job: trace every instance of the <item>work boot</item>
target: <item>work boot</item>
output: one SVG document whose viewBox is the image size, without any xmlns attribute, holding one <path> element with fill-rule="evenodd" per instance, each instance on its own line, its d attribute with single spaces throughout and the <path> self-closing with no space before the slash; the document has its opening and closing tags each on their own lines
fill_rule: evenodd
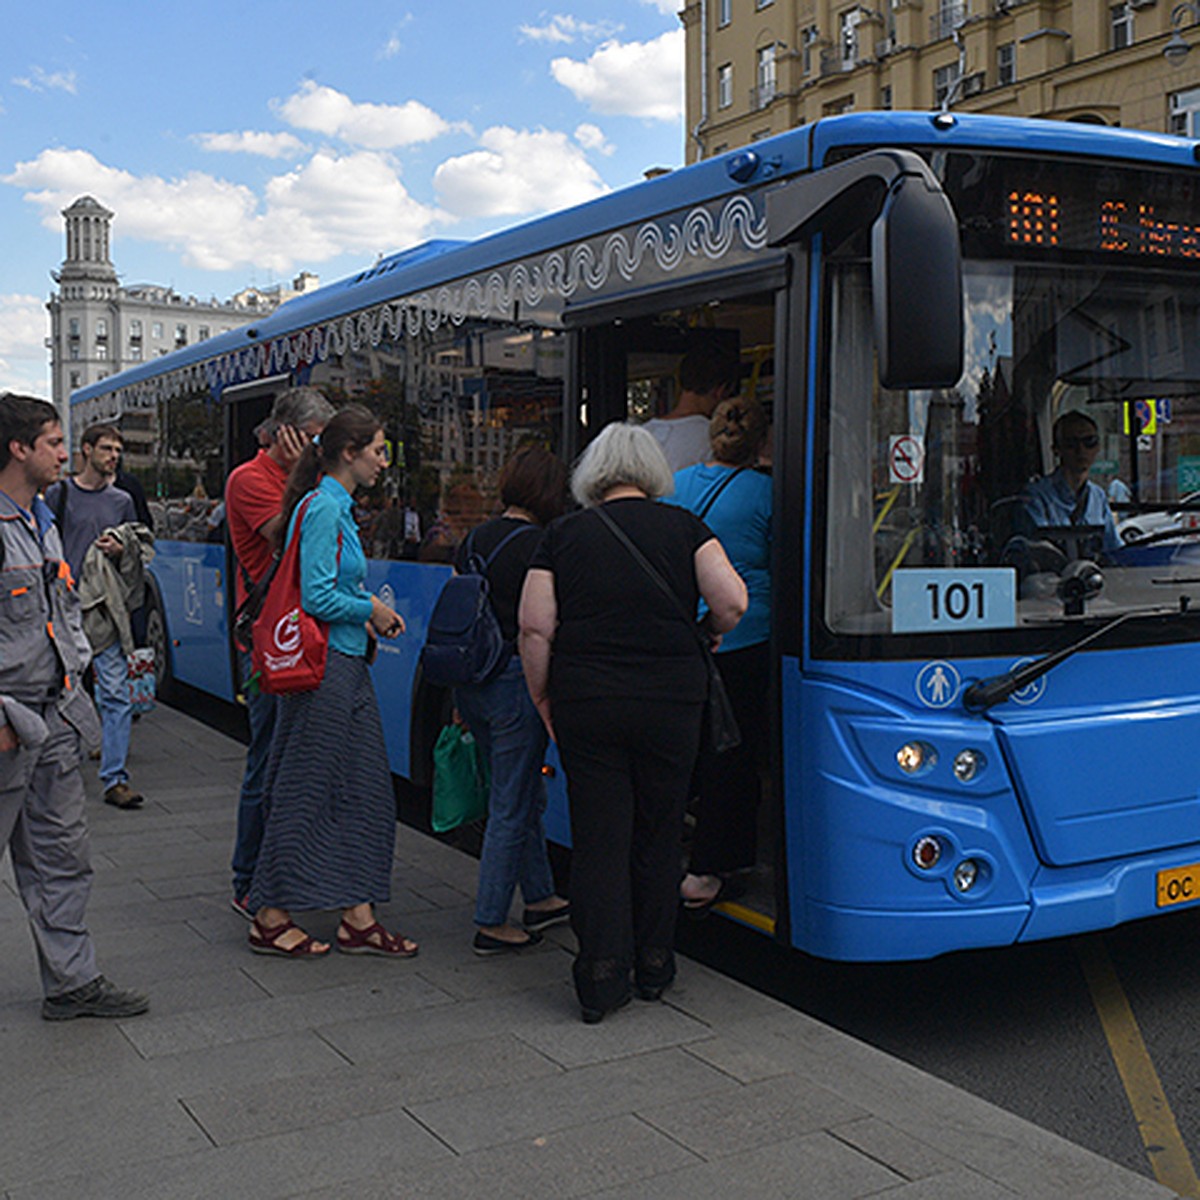
<svg viewBox="0 0 1200 1200">
<path fill-rule="evenodd" d="M 122 809 L 131 809 L 140 807 L 143 803 L 144 798 L 141 794 L 136 792 L 125 782 L 120 782 L 106 789 L 103 795 L 104 802 Z"/>
<path fill-rule="evenodd" d="M 63 995 L 45 998 L 42 1007 L 43 1019 L 54 1021 L 68 1020 L 80 1017 L 118 1018 L 132 1017 L 147 1012 L 150 1000 L 143 994 L 118 988 L 102 976 L 98 976 L 94 981 Z"/>
</svg>

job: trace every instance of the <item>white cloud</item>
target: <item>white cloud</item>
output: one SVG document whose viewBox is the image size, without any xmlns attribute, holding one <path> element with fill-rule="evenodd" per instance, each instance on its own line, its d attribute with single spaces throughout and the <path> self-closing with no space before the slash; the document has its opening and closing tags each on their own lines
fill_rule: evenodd
<svg viewBox="0 0 1200 1200">
<path fill-rule="evenodd" d="M 524 24 L 519 27 L 519 31 L 526 40 L 566 44 L 570 44 L 580 39 L 587 40 L 596 40 L 613 36 L 622 27 L 616 22 L 586 22 L 572 16 L 563 14 L 554 14 L 545 24 L 538 26 Z"/>
<path fill-rule="evenodd" d="M 434 184 L 444 208 L 458 217 L 489 217 L 550 211 L 592 199 L 609 190 L 578 147 L 563 133 L 544 130 L 521 131 L 499 125 L 485 130 L 479 141 L 483 149 L 446 160 L 435 171 Z"/>
<path fill-rule="evenodd" d="M 327 135 L 367 149 L 382 150 L 431 140 L 456 128 L 427 106 L 413 99 L 400 105 L 365 103 L 356 103 L 343 93 L 310 80 L 288 99 L 272 104 L 279 115 L 293 126 Z"/>
<path fill-rule="evenodd" d="M 48 357 L 43 341 L 50 333 L 49 319 L 44 301 L 33 295 L 0 293 L 0 392 L 9 390 L 48 397 L 50 393 Z"/>
<path fill-rule="evenodd" d="M 574 133 L 574 138 L 583 149 L 607 156 L 614 153 L 615 147 L 609 142 L 601 129 L 596 125 L 589 123 L 580 123 Z"/>
<path fill-rule="evenodd" d="M 11 79 L 12 84 L 37 92 L 52 90 L 63 90 L 73 95 L 77 92 L 75 71 L 46 72 L 41 66 L 32 66 L 28 76 L 15 77 Z"/>
<path fill-rule="evenodd" d="M 666 33 L 649 42 L 605 42 L 585 62 L 561 56 L 551 62 L 551 71 L 555 79 L 596 112 L 611 115 L 624 115 L 664 121 L 679 121 L 683 110 L 683 80 L 684 34 L 682 29 Z"/>
<path fill-rule="evenodd" d="M 387 60 L 393 58 L 399 53 L 402 48 L 403 43 L 397 34 L 393 33 L 388 38 L 381 49 L 377 54 L 377 58 Z"/>
<path fill-rule="evenodd" d="M 203 133 L 195 135 L 194 139 L 204 150 L 212 152 L 246 153 L 271 158 L 294 158 L 306 150 L 305 144 L 289 132 L 273 133 L 249 131 L 222 133 Z"/>
<path fill-rule="evenodd" d="M 684 0 L 642 0 L 642 3 L 650 5 L 666 16 L 676 16 L 682 9 L 684 5 Z"/>
<path fill-rule="evenodd" d="M 171 181 L 154 175 L 140 176 L 108 166 L 84 150 L 44 150 L 36 159 L 21 163 L 1 181 L 26 190 L 26 199 L 41 209 L 46 228 L 61 231 L 61 211 L 82 194 L 91 194 L 117 213 L 113 236 L 156 242 L 182 255 L 185 265 L 208 270 L 225 270 L 251 265 L 280 272 L 320 262 L 347 251 L 391 251 L 423 239 L 443 215 L 409 197 L 389 156 L 365 151 L 343 156 L 328 151 L 319 153 L 302 166 L 269 181 L 262 202 L 251 189 L 198 171 Z"/>
</svg>

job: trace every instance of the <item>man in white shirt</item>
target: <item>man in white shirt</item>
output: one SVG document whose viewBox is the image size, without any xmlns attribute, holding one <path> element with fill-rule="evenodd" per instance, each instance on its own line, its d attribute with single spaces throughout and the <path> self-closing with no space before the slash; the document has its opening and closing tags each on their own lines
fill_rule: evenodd
<svg viewBox="0 0 1200 1200">
<path fill-rule="evenodd" d="M 716 345 L 701 345 L 688 352 L 681 361 L 679 373 L 680 395 L 673 409 L 663 417 L 650 419 L 645 427 L 659 442 L 672 472 L 709 460 L 711 450 L 709 438 L 709 417 L 722 400 L 738 394 L 740 389 L 740 364 L 737 358 Z"/>
</svg>

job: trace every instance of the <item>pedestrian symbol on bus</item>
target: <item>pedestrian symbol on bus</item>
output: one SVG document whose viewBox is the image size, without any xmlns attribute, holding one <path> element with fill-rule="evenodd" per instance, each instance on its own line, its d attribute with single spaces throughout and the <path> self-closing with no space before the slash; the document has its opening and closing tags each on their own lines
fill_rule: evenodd
<svg viewBox="0 0 1200 1200">
<path fill-rule="evenodd" d="M 889 440 L 889 479 L 892 484 L 918 484 L 923 482 L 924 451 L 920 438 L 910 434 L 891 436 Z"/>
<path fill-rule="evenodd" d="M 925 665 L 917 675 L 915 686 L 918 697 L 929 708 L 944 708 L 952 704 L 957 697 L 961 686 L 961 679 L 958 672 L 950 663 L 943 661 L 934 661 Z"/>
</svg>

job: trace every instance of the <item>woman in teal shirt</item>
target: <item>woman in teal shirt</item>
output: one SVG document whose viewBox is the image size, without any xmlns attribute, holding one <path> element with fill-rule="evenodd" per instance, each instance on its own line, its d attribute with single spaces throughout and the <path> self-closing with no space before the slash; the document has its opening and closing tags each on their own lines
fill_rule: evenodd
<svg viewBox="0 0 1200 1200">
<path fill-rule="evenodd" d="M 759 763 L 765 745 L 764 701 L 770 686 L 770 638 L 772 485 L 770 477 L 753 469 L 767 432 L 766 416 L 758 403 L 734 397 L 719 404 L 710 421 L 711 454 L 708 462 L 680 470 L 674 475 L 675 492 L 668 500 L 698 515 L 718 539 L 747 588 L 750 603 L 740 622 L 722 641 L 715 659 L 742 733 L 742 746 L 718 755 L 703 747 L 696 775 L 697 796 L 696 821 L 688 872 L 681 885 L 683 907 L 691 916 L 704 916 L 714 904 L 730 896 L 733 873 L 755 865 L 757 812 L 761 798 Z"/>
<path fill-rule="evenodd" d="M 255 916 L 248 938 L 253 951 L 297 958 L 319 956 L 330 950 L 291 922 L 291 911 L 343 910 L 335 944 L 341 952 L 409 959 L 417 953 L 417 943 L 387 930 L 377 920 L 373 906 L 389 900 L 395 830 L 394 798 L 376 697 L 368 666 L 375 638 L 402 634 L 405 625 L 399 614 L 363 588 L 367 563 L 351 511 L 356 488 L 373 486 L 387 461 L 386 443 L 378 419 L 361 405 L 349 405 L 338 412 L 294 466 L 282 506 L 289 539 L 300 536 L 301 603 L 306 612 L 329 624 L 329 650 L 325 676 L 316 690 L 281 697 L 265 788 L 266 825 L 248 902 Z M 296 529 L 296 511 L 303 495 L 313 494 Z"/>
</svg>

